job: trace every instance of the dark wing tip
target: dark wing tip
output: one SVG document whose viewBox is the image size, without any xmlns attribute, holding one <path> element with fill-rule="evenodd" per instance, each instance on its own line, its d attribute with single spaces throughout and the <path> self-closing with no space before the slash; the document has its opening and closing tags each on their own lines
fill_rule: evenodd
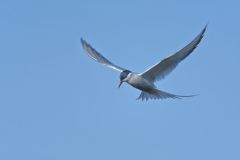
<svg viewBox="0 0 240 160">
<path fill-rule="evenodd" d="M 87 44 L 87 43 L 81 36 L 80 41 L 83 46 Z"/>
<path fill-rule="evenodd" d="M 208 26 L 208 23 L 207 23 L 200 34 L 201 35 L 203 36 Z"/>
</svg>

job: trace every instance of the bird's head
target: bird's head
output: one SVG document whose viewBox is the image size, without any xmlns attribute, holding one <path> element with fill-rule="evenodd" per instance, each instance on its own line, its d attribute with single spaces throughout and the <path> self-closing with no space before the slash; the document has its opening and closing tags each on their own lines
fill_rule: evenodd
<svg viewBox="0 0 240 160">
<path fill-rule="evenodd" d="M 118 86 L 120 89 L 121 84 L 126 81 L 126 79 L 129 73 L 131 73 L 131 71 L 127 70 L 125 70 L 121 72 L 120 75 L 120 82 Z"/>
</svg>

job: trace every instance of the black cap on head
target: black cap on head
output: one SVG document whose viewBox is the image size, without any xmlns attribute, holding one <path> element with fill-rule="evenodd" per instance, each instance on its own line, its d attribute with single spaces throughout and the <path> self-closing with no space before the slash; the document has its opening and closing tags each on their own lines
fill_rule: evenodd
<svg viewBox="0 0 240 160">
<path fill-rule="evenodd" d="M 127 70 L 123 70 L 125 71 L 122 71 L 120 75 L 120 79 L 121 81 L 127 77 L 130 72 L 131 74 L 131 71 Z"/>
</svg>

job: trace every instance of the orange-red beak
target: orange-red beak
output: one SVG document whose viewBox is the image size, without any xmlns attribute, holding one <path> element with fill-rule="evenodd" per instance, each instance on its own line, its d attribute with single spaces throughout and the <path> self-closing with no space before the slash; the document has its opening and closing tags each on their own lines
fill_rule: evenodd
<svg viewBox="0 0 240 160">
<path fill-rule="evenodd" d="M 118 86 L 120 89 L 121 84 L 122 86 L 123 81 L 120 81 Z"/>
</svg>

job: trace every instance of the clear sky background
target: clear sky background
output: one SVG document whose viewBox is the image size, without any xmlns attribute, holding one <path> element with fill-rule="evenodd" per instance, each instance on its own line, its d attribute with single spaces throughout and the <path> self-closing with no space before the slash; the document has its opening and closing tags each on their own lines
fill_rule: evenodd
<svg viewBox="0 0 240 160">
<path fill-rule="evenodd" d="M 240 41 L 239 1 L 180 0 L 133 0 L 110 1 L 104 0 L 71 0 L 67 1 L 51 0 L 32 1 L 22 0 L 1 0 L 0 5 L 0 140 L 0 160 L 7 160 L 131 160 L 135 159 L 140 160 L 213 160 L 240 159 L 240 101 L 239 97 Z M 119 73 L 98 64 L 87 56 L 80 45 L 80 36 L 85 39 L 110 60 L 119 65 L 134 71 L 141 72 L 161 59 L 183 47 L 195 37 L 208 22 L 209 24 L 205 36 L 197 49 L 168 76 L 163 80 L 158 82 L 157 86 L 162 90 L 181 95 L 199 94 L 199 96 L 182 100 L 163 100 L 143 102 L 135 100 L 141 92 L 125 84 L 118 90 Z"/>
</svg>

